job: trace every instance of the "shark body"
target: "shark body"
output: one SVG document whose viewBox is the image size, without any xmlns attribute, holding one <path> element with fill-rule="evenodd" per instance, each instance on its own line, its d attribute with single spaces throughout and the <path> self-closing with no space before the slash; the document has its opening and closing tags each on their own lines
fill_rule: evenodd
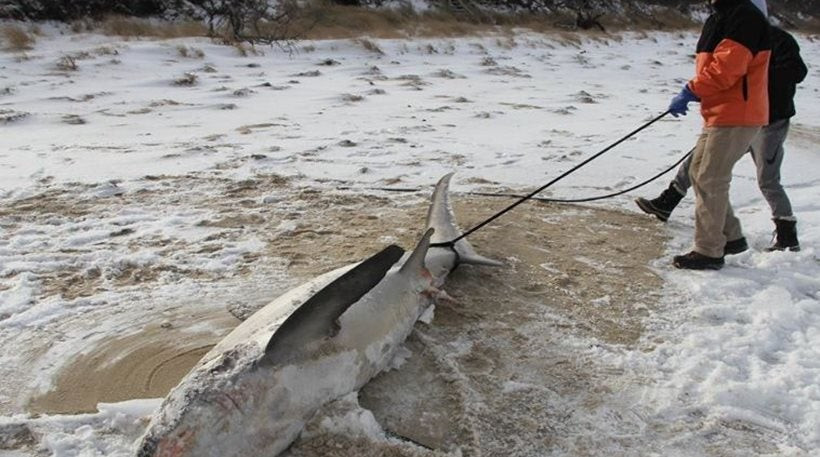
<svg viewBox="0 0 820 457">
<path fill-rule="evenodd" d="M 499 266 L 498 262 L 479 256 L 464 239 L 449 247 L 430 247 L 431 243 L 448 242 L 459 235 L 448 199 L 449 174 L 442 178 L 436 186 L 428 213 L 425 233 L 411 254 L 392 244 L 366 260 L 324 274 L 282 295 L 247 319 L 210 350 L 167 397 L 137 444 L 136 457 L 237 457 L 251 455 L 275 456 L 285 450 L 298 436 L 305 424 L 322 405 L 359 389 L 387 366 L 420 317 L 443 293 L 440 289 L 450 272 L 461 263 Z"/>
</svg>

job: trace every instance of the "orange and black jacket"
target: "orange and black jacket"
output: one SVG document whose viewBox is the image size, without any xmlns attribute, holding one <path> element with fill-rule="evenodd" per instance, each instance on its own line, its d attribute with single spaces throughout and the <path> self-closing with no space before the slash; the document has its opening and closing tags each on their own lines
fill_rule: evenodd
<svg viewBox="0 0 820 457">
<path fill-rule="evenodd" d="M 770 38 L 770 25 L 761 12 L 748 0 L 720 0 L 714 4 L 715 12 L 707 19 L 697 46 L 696 75 L 688 84 L 690 90 L 701 99 L 701 109 L 706 126 L 764 126 L 769 123 L 768 68 L 771 51 Z"/>
</svg>

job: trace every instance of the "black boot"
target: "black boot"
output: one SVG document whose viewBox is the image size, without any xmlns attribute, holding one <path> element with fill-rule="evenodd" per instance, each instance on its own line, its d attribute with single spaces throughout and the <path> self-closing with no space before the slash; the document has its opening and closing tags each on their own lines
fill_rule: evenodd
<svg viewBox="0 0 820 457">
<path fill-rule="evenodd" d="M 689 252 L 689 253 L 673 257 L 673 263 L 675 267 L 681 269 L 704 270 L 720 270 L 724 265 L 724 258 L 722 257 L 715 258 L 704 255 L 694 251 Z"/>
<path fill-rule="evenodd" d="M 736 240 L 727 241 L 724 248 L 724 255 L 729 255 L 738 254 L 744 252 L 749 249 L 748 243 L 744 236 Z"/>
<path fill-rule="evenodd" d="M 667 221 L 671 213 L 681 200 L 684 195 L 679 192 L 675 188 L 671 183 L 668 188 L 662 192 L 660 196 L 654 199 L 650 200 L 643 198 L 638 198 L 634 201 L 645 213 L 654 215 L 663 222 Z"/>
<path fill-rule="evenodd" d="M 797 236 L 796 225 L 796 221 L 780 219 L 773 219 L 776 226 L 776 240 L 775 244 L 767 249 L 767 251 L 783 251 L 787 249 L 790 251 L 799 251 L 800 248 Z"/>
</svg>

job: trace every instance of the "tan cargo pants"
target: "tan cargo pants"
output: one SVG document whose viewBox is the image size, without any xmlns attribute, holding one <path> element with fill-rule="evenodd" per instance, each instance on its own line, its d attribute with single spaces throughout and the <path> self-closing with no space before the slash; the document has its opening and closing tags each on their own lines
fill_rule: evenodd
<svg viewBox="0 0 820 457">
<path fill-rule="evenodd" d="M 729 192 L 733 166 L 747 152 L 752 141 L 761 127 L 705 127 L 697 142 L 689 172 L 696 198 L 694 251 L 710 257 L 723 257 L 724 246 L 728 240 L 735 240 L 743 237 L 740 222 L 734 214 L 729 199 Z"/>
</svg>

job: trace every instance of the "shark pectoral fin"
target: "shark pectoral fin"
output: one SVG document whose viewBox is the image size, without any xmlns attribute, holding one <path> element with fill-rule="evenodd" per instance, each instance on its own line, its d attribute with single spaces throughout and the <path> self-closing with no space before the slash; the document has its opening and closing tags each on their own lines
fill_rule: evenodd
<svg viewBox="0 0 820 457">
<path fill-rule="evenodd" d="M 352 305 L 379 283 L 393 266 L 404 255 L 404 250 L 396 245 L 391 245 L 362 262 L 319 291 L 297 308 L 273 333 L 265 348 L 265 355 L 262 363 L 279 364 L 296 358 L 306 350 L 339 331 L 338 318 Z"/>
<path fill-rule="evenodd" d="M 412 274 L 430 274 L 426 271 L 424 260 L 430 245 L 430 241 L 435 231 L 433 228 L 429 228 L 422 237 L 414 250 L 401 268 L 400 272 L 403 274 L 411 273 Z"/>
</svg>

